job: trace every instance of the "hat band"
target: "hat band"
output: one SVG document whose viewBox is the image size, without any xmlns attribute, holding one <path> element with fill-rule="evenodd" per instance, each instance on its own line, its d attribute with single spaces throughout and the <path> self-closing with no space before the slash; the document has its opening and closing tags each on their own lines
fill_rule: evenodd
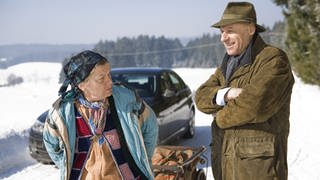
<svg viewBox="0 0 320 180">
<path fill-rule="evenodd" d="M 256 19 L 254 18 L 247 17 L 242 15 L 228 14 L 224 14 L 224 15 L 221 20 L 243 20 L 256 23 Z"/>
</svg>

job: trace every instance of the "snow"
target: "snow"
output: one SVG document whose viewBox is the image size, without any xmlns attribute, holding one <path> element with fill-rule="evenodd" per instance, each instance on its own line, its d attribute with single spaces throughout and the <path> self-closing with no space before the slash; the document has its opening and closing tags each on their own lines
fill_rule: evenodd
<svg viewBox="0 0 320 180">
<path fill-rule="evenodd" d="M 0 70 L 0 94 L 1 103 L 0 106 L 2 118 L 0 122 L 0 179 L 6 179 L 10 180 L 21 179 L 28 179 L 37 180 L 48 179 L 50 180 L 59 179 L 58 169 L 51 165 L 47 165 L 39 164 L 28 155 L 28 133 L 29 129 L 37 117 L 52 104 L 57 97 L 57 92 L 60 86 L 58 81 L 61 65 L 57 63 L 24 63 Z M 318 129 L 320 122 L 317 117 L 317 103 L 320 99 L 320 87 L 305 84 L 297 77 L 295 77 L 296 81 L 293 91 L 291 105 L 291 115 L 290 119 L 291 125 L 288 147 L 289 180 L 320 179 L 320 155 L 319 151 L 320 145 L 320 141 L 315 138 L 320 137 L 320 132 Z M 206 146 L 208 149 L 205 154 L 208 159 L 208 164 L 201 165 L 200 168 L 204 168 L 208 166 L 208 179 L 213 179 L 211 170 L 210 153 L 209 145 L 211 137 L 211 132 L 210 125 L 213 117 L 196 111 L 196 136 L 191 139 L 179 139 L 177 145 L 198 147 L 202 145 Z M 178 68 L 174 69 L 185 81 L 194 92 L 216 69 L 185 68 Z M 12 86 L 1 86 L 6 83 L 6 79 L 11 73 L 24 79 L 23 83 Z"/>
<path fill-rule="evenodd" d="M 13 74 L 23 78 L 24 82 L 14 86 L 2 87 L 0 88 L 1 106 L 0 104 L 2 121 L 0 121 L 0 139 L 14 133 L 19 133 L 29 128 L 34 123 L 36 118 L 53 103 L 57 97 L 58 87 L 58 77 L 60 72 L 61 64 L 55 63 L 25 63 L 23 64 L 16 65 L 4 70 L 0 70 L 1 79 L 0 84 L 5 84 L 8 82 L 4 82 L 9 75 Z"/>
</svg>

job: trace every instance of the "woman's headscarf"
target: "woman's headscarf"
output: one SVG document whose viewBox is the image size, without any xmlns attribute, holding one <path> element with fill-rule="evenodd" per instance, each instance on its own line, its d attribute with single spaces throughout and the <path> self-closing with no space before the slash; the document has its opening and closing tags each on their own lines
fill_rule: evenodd
<svg viewBox="0 0 320 180">
<path fill-rule="evenodd" d="M 74 98 L 79 95 L 79 90 L 77 86 L 80 83 L 86 79 L 89 75 L 92 70 L 99 62 L 104 61 L 108 63 L 107 59 L 101 55 L 95 52 L 88 50 L 86 50 L 70 58 L 70 59 L 66 65 L 64 65 L 63 70 L 65 74 L 65 79 L 62 85 L 59 90 L 59 94 L 63 99 L 70 91 L 70 95 Z M 70 84 L 72 89 L 66 92 L 67 89 Z"/>
</svg>

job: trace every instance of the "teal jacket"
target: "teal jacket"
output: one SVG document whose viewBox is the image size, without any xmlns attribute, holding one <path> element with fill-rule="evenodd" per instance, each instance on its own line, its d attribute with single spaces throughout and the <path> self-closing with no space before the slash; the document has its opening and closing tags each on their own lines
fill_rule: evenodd
<svg viewBox="0 0 320 180">
<path fill-rule="evenodd" d="M 148 179 L 153 179 L 153 174 L 151 168 L 151 160 L 156 143 L 158 134 L 158 128 L 156 116 L 152 109 L 142 101 L 137 101 L 137 98 L 134 92 L 123 86 L 115 85 L 114 84 L 113 89 L 112 97 L 113 96 L 116 109 L 128 148 L 136 164 Z M 43 140 L 48 153 L 51 158 L 60 170 L 60 179 L 68 180 L 70 175 L 74 156 L 74 151 L 76 136 L 75 116 L 74 107 L 74 99 L 67 96 L 63 99 L 58 99 L 50 110 L 44 127 L 43 136 Z M 141 108 L 143 102 L 145 106 L 144 112 L 139 117 L 138 112 Z"/>
</svg>

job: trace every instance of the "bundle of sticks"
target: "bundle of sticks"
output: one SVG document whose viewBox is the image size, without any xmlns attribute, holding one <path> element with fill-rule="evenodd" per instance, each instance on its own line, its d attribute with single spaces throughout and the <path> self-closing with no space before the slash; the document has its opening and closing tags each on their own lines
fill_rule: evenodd
<svg viewBox="0 0 320 180">
<path fill-rule="evenodd" d="M 157 147 L 152 158 L 152 165 L 165 166 L 179 166 L 181 165 L 188 159 L 193 155 L 193 151 L 189 149 L 182 150 L 178 149 L 173 149 L 159 148 Z M 155 180 L 172 180 L 177 179 L 176 175 L 178 174 L 175 172 L 168 172 L 154 171 L 155 175 Z"/>
</svg>

